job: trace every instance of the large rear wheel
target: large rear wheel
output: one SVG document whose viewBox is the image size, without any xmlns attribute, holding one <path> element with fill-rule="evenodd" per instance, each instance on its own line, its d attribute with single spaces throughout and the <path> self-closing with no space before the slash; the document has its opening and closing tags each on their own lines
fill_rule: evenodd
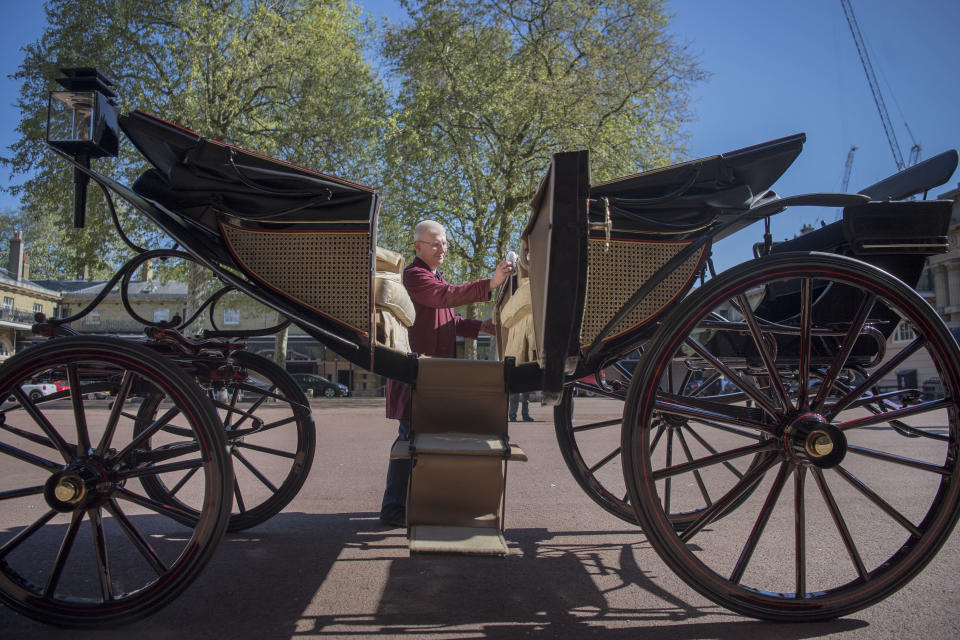
<svg viewBox="0 0 960 640">
<path fill-rule="evenodd" d="M 775 620 L 821 620 L 849 614 L 888 597 L 915 576 L 932 558 L 950 534 L 960 513 L 960 474 L 957 451 L 960 368 L 956 344 L 938 316 L 912 289 L 885 273 L 857 260 L 824 254 L 792 254 L 752 261 L 726 272 L 683 300 L 650 344 L 629 393 L 623 443 L 627 483 L 643 530 L 667 564 L 694 588 L 721 605 L 746 615 Z M 663 419 L 688 421 L 725 437 L 723 446 L 693 452 L 692 460 L 669 460 L 651 446 Z M 670 370 L 691 368 L 723 374 L 750 402 L 726 404 L 686 397 L 669 389 Z M 667 485 L 686 488 L 693 502 L 709 497 L 710 506 L 686 526 L 676 529 L 665 499 Z M 930 398 L 902 384 L 906 369 L 919 371 L 925 387 L 936 390 Z M 895 333 L 906 341 L 888 349 L 884 337 Z M 740 465 L 740 476 L 728 474 L 727 464 Z"/>
</svg>

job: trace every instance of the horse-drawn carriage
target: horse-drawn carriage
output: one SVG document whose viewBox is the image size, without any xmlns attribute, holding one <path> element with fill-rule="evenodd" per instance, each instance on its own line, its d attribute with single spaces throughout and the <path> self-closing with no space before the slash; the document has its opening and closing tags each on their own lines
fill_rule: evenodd
<svg viewBox="0 0 960 640">
<path fill-rule="evenodd" d="M 117 624 L 154 612 L 175 597 L 198 575 L 226 531 L 253 526 L 280 511 L 301 488 L 312 462 L 315 434 L 308 400 L 284 369 L 242 347 L 250 332 L 217 329 L 189 339 L 183 331 L 196 317 L 154 322 L 136 315 L 125 293 L 136 269 L 148 260 L 183 257 L 207 267 L 225 284 L 198 313 L 235 289 L 278 312 L 357 366 L 414 386 L 413 440 L 392 454 L 416 457 L 408 511 L 412 550 L 446 551 L 468 538 L 497 538 L 502 532 L 504 465 L 523 456 L 506 433 L 507 394 L 538 390 L 554 408 L 559 447 L 576 480 L 600 506 L 639 527 L 667 564 L 695 589 L 736 612 L 767 619 L 820 620 L 847 614 L 883 599 L 915 576 L 948 538 L 960 512 L 960 471 L 957 459 L 960 362 L 956 343 L 932 308 L 914 290 L 928 254 L 946 251 L 951 202 L 904 199 L 948 180 L 958 161 L 951 151 L 856 194 L 818 194 L 781 198 L 769 189 L 802 150 L 803 135 L 593 185 L 587 152 L 557 153 L 531 205 L 516 276 L 496 294 L 500 361 L 473 362 L 418 358 L 402 347 L 410 310 L 396 284 L 401 261 L 376 247 L 378 196 L 374 190 L 217 142 L 137 111 L 118 119 L 124 133 L 153 166 L 130 187 L 92 169 L 72 145 L 51 139 L 55 152 L 103 189 L 112 210 L 114 193 L 146 216 L 181 247 L 137 252 L 88 307 L 68 318 L 37 318 L 36 332 L 51 338 L 16 355 L 0 366 L 0 452 L 6 469 L 0 483 L 0 599 L 21 613 L 55 624 L 86 626 Z M 843 220 L 791 241 L 774 245 L 768 231 L 748 262 L 714 275 L 710 253 L 713 242 L 792 206 L 843 207 Z M 147 331 L 143 341 L 78 335 L 69 327 L 115 288 Z M 22 386 L 37 379 L 65 382 L 70 388 L 34 401 Z M 907 367 L 921 372 L 925 385 L 897 385 L 897 372 Z M 99 130 L 109 146 L 110 111 L 101 106 Z M 451 395 L 480 396 L 475 407 L 448 401 Z M 453 484 L 454 497 L 436 491 Z"/>
</svg>

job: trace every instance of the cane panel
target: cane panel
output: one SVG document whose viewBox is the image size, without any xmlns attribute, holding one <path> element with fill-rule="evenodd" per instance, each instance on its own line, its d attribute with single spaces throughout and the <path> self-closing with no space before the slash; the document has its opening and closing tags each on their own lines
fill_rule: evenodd
<svg viewBox="0 0 960 640">
<path fill-rule="evenodd" d="M 625 302 L 664 264 L 689 244 L 685 242 L 660 242 L 611 239 L 608 250 L 603 239 L 588 238 L 587 289 L 580 338 L 581 347 L 591 345 L 600 332 Z M 646 298 L 609 333 L 605 340 L 618 336 L 643 324 L 661 312 L 684 291 L 693 278 L 704 255 L 705 248 L 693 255 L 665 278 Z"/>
<path fill-rule="evenodd" d="M 241 266 L 257 279 L 287 297 L 308 308 L 364 334 L 369 334 L 371 311 L 371 260 L 370 233 L 363 231 L 271 231 L 248 229 L 222 223 L 222 233 L 231 252 Z"/>
</svg>

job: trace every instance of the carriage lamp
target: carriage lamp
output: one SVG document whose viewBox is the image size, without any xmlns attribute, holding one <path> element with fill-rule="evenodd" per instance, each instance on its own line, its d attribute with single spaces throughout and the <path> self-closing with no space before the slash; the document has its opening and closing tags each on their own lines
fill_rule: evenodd
<svg viewBox="0 0 960 640">
<path fill-rule="evenodd" d="M 118 152 L 119 131 L 116 104 L 116 95 L 110 88 L 114 84 L 92 67 L 88 67 L 60 69 L 65 76 L 56 80 L 65 90 L 51 92 L 48 100 L 47 142 L 55 148 L 71 156 L 83 167 L 89 167 L 91 158 L 116 156 Z M 74 227 L 82 228 L 85 222 L 86 196 L 89 175 L 80 168 L 74 167 Z"/>
</svg>

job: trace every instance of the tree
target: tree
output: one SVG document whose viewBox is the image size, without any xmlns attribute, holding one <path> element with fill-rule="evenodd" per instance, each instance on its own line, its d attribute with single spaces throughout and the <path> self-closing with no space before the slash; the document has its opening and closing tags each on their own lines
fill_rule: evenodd
<svg viewBox="0 0 960 640">
<path fill-rule="evenodd" d="M 401 0 L 413 21 L 391 29 L 385 37 L 382 53 L 399 82 L 398 102 L 389 135 L 393 173 L 386 201 L 396 229 L 410 229 L 417 220 L 428 217 L 439 220 L 451 231 L 451 267 L 462 281 L 485 277 L 514 244 L 527 202 L 532 198 L 552 152 L 589 148 L 594 181 L 669 163 L 682 152 L 681 126 L 688 118 L 688 90 L 705 76 L 692 56 L 667 31 L 668 19 L 663 2 L 656 0 L 423 0 Z"/>
<path fill-rule="evenodd" d="M 47 9 L 48 26 L 40 40 L 29 47 L 15 77 L 21 81 L 19 139 L 6 161 L 13 173 L 26 178 L 18 188 L 26 217 L 42 232 L 33 251 L 46 276 L 54 277 L 81 272 L 85 266 L 94 275 L 105 277 L 130 253 L 113 233 L 105 205 L 92 187 L 86 230 L 72 230 L 70 173 L 63 162 L 48 152 L 43 143 L 47 94 L 63 66 L 94 66 L 115 81 L 124 109 L 140 108 L 208 136 L 360 181 L 373 180 L 383 171 L 376 148 L 386 102 L 385 90 L 361 53 L 370 33 L 357 8 L 345 0 L 184 0 L 162 3 L 151 0 L 48 0 Z M 135 212 L 123 210 L 120 215 L 134 242 L 156 247 L 164 238 Z M 144 167 L 144 161 L 126 144 L 111 173 L 123 175 L 129 183 Z"/>
</svg>

